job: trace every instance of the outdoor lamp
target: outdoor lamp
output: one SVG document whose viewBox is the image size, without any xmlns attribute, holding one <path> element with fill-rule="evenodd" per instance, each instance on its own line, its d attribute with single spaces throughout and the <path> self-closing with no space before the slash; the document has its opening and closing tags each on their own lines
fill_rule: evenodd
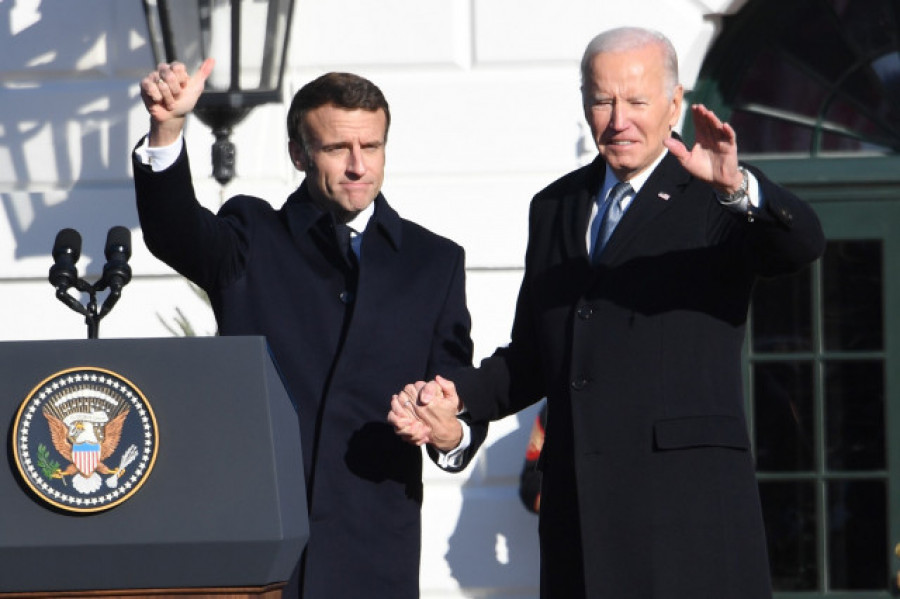
<svg viewBox="0 0 900 599">
<path fill-rule="evenodd" d="M 233 128 L 257 105 L 280 101 L 294 0 L 143 0 L 155 64 L 177 61 L 184 63 L 191 73 L 208 57 L 216 59 L 216 65 L 194 110 L 194 114 L 211 129 L 216 139 L 212 147 L 213 177 L 224 186 L 235 174 L 235 146 L 229 139 Z"/>
</svg>

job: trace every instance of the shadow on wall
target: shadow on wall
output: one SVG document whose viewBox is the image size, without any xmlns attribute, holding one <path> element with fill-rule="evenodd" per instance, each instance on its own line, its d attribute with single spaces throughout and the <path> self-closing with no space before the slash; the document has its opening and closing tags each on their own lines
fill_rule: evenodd
<svg viewBox="0 0 900 599">
<path fill-rule="evenodd" d="M 28 3 L 0 2 L 0 102 L 0 202 L 13 237 L 15 259 L 49 255 L 57 231 L 68 226 L 79 230 L 84 238 L 83 256 L 93 256 L 94 271 L 102 264 L 102 252 L 107 230 L 116 224 L 135 229 L 138 224 L 130 178 L 130 151 L 136 140 L 128 138 L 128 113 L 139 100 L 128 92 L 139 79 L 139 69 L 153 66 L 149 47 L 129 41 L 134 34 L 144 38 L 146 27 L 138 2 L 109 4 L 112 14 L 87 15 L 94 3 L 84 4 L 45 0 L 36 7 L 22 7 Z M 98 63 L 92 57 L 105 56 L 116 63 Z"/>
<path fill-rule="evenodd" d="M 476 465 L 480 472 L 472 475 L 462 488 L 463 501 L 456 527 L 448 542 L 449 548 L 445 557 L 452 575 L 468 597 L 516 599 L 536 598 L 539 593 L 538 517 L 526 510 L 518 495 L 519 475 L 523 465 L 531 427 L 540 405 L 535 405 L 509 418 L 516 418 L 518 428 L 482 450 Z"/>
</svg>

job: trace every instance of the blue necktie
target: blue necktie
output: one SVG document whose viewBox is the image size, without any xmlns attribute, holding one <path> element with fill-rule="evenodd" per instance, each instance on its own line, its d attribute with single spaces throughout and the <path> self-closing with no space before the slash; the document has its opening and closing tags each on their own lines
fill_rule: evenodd
<svg viewBox="0 0 900 599">
<path fill-rule="evenodd" d="M 609 194 L 605 203 L 601 205 L 602 219 L 592 252 L 592 261 L 596 263 L 624 212 L 622 201 L 625 197 L 633 191 L 629 182 L 619 182 L 612 189 Z"/>
<path fill-rule="evenodd" d="M 350 227 L 344 223 L 336 222 L 335 229 L 338 245 L 342 255 L 350 266 L 354 268 L 358 266 L 358 259 L 352 245 L 352 231 Z"/>
</svg>

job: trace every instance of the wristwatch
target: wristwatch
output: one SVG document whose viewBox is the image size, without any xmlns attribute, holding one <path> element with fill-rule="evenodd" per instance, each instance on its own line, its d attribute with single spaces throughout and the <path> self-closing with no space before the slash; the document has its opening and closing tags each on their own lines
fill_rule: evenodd
<svg viewBox="0 0 900 599">
<path fill-rule="evenodd" d="M 742 180 L 739 188 L 735 192 L 728 194 L 723 194 L 720 201 L 724 204 L 731 204 L 743 201 L 748 195 L 749 175 L 747 169 L 740 165 L 738 168 L 742 175 Z"/>
</svg>

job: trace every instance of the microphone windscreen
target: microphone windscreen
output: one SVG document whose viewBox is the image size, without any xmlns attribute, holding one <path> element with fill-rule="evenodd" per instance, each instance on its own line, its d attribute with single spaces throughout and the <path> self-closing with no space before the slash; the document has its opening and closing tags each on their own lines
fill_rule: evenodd
<svg viewBox="0 0 900 599">
<path fill-rule="evenodd" d="M 110 229 L 108 233 L 105 251 L 106 260 L 110 260 L 118 253 L 123 254 L 126 261 L 131 255 L 131 233 L 128 228 L 121 226 L 115 226 Z"/>
<path fill-rule="evenodd" d="M 80 257 L 82 242 L 80 234 L 75 230 L 71 228 L 64 228 L 58 232 L 53 246 L 52 255 L 55 261 L 65 254 L 70 254 L 73 262 L 77 262 Z"/>
</svg>

